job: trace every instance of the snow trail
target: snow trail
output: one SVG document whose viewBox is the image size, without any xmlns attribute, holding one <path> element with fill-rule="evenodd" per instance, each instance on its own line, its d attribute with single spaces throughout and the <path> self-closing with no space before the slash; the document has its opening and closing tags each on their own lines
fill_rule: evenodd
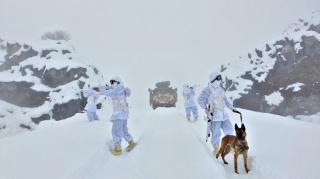
<svg viewBox="0 0 320 179">
<path fill-rule="evenodd" d="M 101 121 L 89 123 L 84 113 L 63 121 L 43 121 L 35 131 L 15 136 L 0 139 L 0 169 L 1 177 L 5 179 L 17 178 L 34 179 L 54 179 L 58 178 L 65 179 L 103 179 L 108 178 L 125 179 L 149 179 L 204 178 L 253 179 L 258 178 L 269 179 L 306 178 L 317 178 L 317 163 L 320 157 L 316 149 L 320 147 L 320 144 L 316 142 L 316 136 L 320 135 L 320 126 L 279 116 L 254 112 L 241 109 L 244 124 L 246 125 L 247 139 L 250 147 L 249 151 L 248 166 L 250 170 L 248 174 L 244 171 L 242 155 L 238 160 L 238 169 L 240 174 L 234 174 L 232 153 L 227 156 L 228 165 L 224 165 L 221 159 L 216 160 L 212 153 L 212 147 L 210 143 L 205 141 L 206 124 L 203 120 L 203 111 L 199 111 L 199 120 L 195 122 L 187 122 L 182 109 L 178 108 L 159 108 L 155 110 L 143 108 L 133 108 L 128 122 L 129 130 L 138 144 L 131 152 L 124 152 L 127 142 L 122 141 L 123 154 L 119 156 L 113 156 L 108 149 L 112 144 L 111 128 L 112 124 L 108 119 L 110 112 L 109 107 L 98 111 Z M 240 124 L 239 114 L 228 112 L 232 124 Z"/>
<path fill-rule="evenodd" d="M 113 178 L 127 178 L 129 173 L 131 173 L 130 178 L 150 178 L 154 179 L 173 178 L 184 178 L 188 179 L 199 178 L 207 179 L 216 177 L 221 178 L 226 178 L 221 165 L 217 161 L 213 160 L 190 127 L 188 122 L 182 117 L 177 109 L 173 108 L 167 109 L 159 108 L 154 111 L 150 111 L 140 119 L 144 121 L 143 125 L 148 126 L 144 131 L 141 139 L 135 149 L 129 153 L 125 153 L 121 156 L 116 158 L 115 162 L 105 164 L 105 170 L 101 170 L 96 176 L 99 178 L 104 178 L 107 176 Z M 107 168 L 122 168 L 124 172 L 120 173 L 117 171 L 113 172 Z M 139 172 L 135 170 L 139 168 Z"/>
</svg>

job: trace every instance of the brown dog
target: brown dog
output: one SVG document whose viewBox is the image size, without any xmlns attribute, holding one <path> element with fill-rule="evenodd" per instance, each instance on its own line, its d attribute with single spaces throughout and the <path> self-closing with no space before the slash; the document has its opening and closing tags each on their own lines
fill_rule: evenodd
<svg viewBox="0 0 320 179">
<path fill-rule="evenodd" d="M 249 170 L 247 166 L 248 150 L 249 149 L 248 144 L 246 140 L 246 136 L 245 127 L 243 123 L 241 126 L 241 128 L 238 127 L 236 123 L 235 126 L 236 136 L 230 135 L 228 135 L 222 138 L 221 142 L 221 146 L 218 153 L 216 155 L 217 160 L 220 154 L 225 164 L 229 164 L 225 161 L 225 157 L 233 148 L 234 154 L 234 165 L 235 173 L 238 173 L 237 160 L 239 155 L 242 154 L 243 154 L 244 163 L 244 167 L 247 173 L 249 172 Z"/>
</svg>

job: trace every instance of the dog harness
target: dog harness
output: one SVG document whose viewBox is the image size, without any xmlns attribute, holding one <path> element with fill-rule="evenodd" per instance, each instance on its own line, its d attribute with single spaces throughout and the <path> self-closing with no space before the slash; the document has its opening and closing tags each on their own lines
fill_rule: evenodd
<svg viewBox="0 0 320 179">
<path fill-rule="evenodd" d="M 224 110 L 225 106 L 224 97 L 225 95 L 223 90 L 218 90 L 214 89 L 211 85 L 208 85 L 211 93 L 208 99 L 208 103 L 210 106 L 210 112 L 214 111 L 215 110 Z"/>
<path fill-rule="evenodd" d="M 246 140 L 240 140 L 236 138 L 233 143 L 232 145 L 233 149 L 236 145 L 239 149 L 240 154 L 242 154 L 249 149 L 248 145 Z M 239 141 L 241 142 L 236 142 Z"/>
</svg>

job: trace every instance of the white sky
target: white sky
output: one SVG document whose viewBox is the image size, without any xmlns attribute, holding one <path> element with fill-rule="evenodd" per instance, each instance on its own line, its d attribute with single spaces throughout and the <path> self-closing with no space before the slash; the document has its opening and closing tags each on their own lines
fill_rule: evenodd
<svg viewBox="0 0 320 179">
<path fill-rule="evenodd" d="M 297 0 L 293 1 L 283 0 L 264 1 L 260 0 L 244 0 L 240 1 L 228 0 L 223 1 L 213 0 L 200 1 L 192 0 L 163 0 L 159 1 L 149 0 L 139 0 L 135 1 L 127 0 L 120 1 L 102 0 L 91 1 L 67 0 L 46 1 L 26 0 L 22 1 L 14 0 L 2 0 L 0 14 L 0 37 L 4 39 L 39 39 L 43 33 L 59 29 L 66 30 L 71 34 L 72 42 L 79 53 L 89 59 L 103 71 L 108 79 L 115 75 L 121 76 L 126 81 L 135 82 L 148 75 L 144 80 L 148 87 L 158 80 L 170 80 L 183 81 L 189 83 L 199 78 L 207 79 L 210 72 L 219 68 L 222 62 L 235 60 L 240 56 L 264 42 L 281 34 L 288 24 L 296 21 L 300 18 L 309 18 L 314 10 L 320 7 L 320 0 Z M 140 65 L 141 69 L 131 68 L 136 62 Z M 142 72 L 135 75 L 130 75 L 138 70 Z M 201 72 L 194 78 L 194 71 Z M 127 64 L 124 68 L 123 64 Z"/>
</svg>

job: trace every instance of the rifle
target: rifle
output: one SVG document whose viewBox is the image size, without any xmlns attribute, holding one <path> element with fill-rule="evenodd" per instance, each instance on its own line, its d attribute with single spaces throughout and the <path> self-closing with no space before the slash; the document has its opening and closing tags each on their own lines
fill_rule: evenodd
<svg viewBox="0 0 320 179">
<path fill-rule="evenodd" d="M 193 85 L 195 86 L 190 86 L 190 89 L 194 89 L 199 86 L 201 85 Z"/>
<path fill-rule="evenodd" d="M 111 89 L 111 85 L 110 87 L 107 83 L 105 86 L 99 86 L 99 90 L 100 89 L 108 90 Z"/>
<path fill-rule="evenodd" d="M 210 118 L 209 117 L 210 114 L 211 116 L 210 111 L 210 104 L 207 108 L 207 110 L 205 111 L 207 115 L 207 117 L 203 119 L 206 121 L 207 121 L 207 125 L 206 138 L 206 143 L 209 137 L 210 137 L 211 127 L 212 122 Z"/>
<path fill-rule="evenodd" d="M 80 87 L 80 91 L 83 92 L 92 90 L 96 90 L 99 89 L 97 90 L 104 89 L 109 89 L 110 87 L 108 85 L 104 86 L 98 86 L 100 87 L 95 86 L 91 88 L 90 89 L 90 85 L 89 84 L 87 88 L 83 88 L 81 89 Z"/>
</svg>

